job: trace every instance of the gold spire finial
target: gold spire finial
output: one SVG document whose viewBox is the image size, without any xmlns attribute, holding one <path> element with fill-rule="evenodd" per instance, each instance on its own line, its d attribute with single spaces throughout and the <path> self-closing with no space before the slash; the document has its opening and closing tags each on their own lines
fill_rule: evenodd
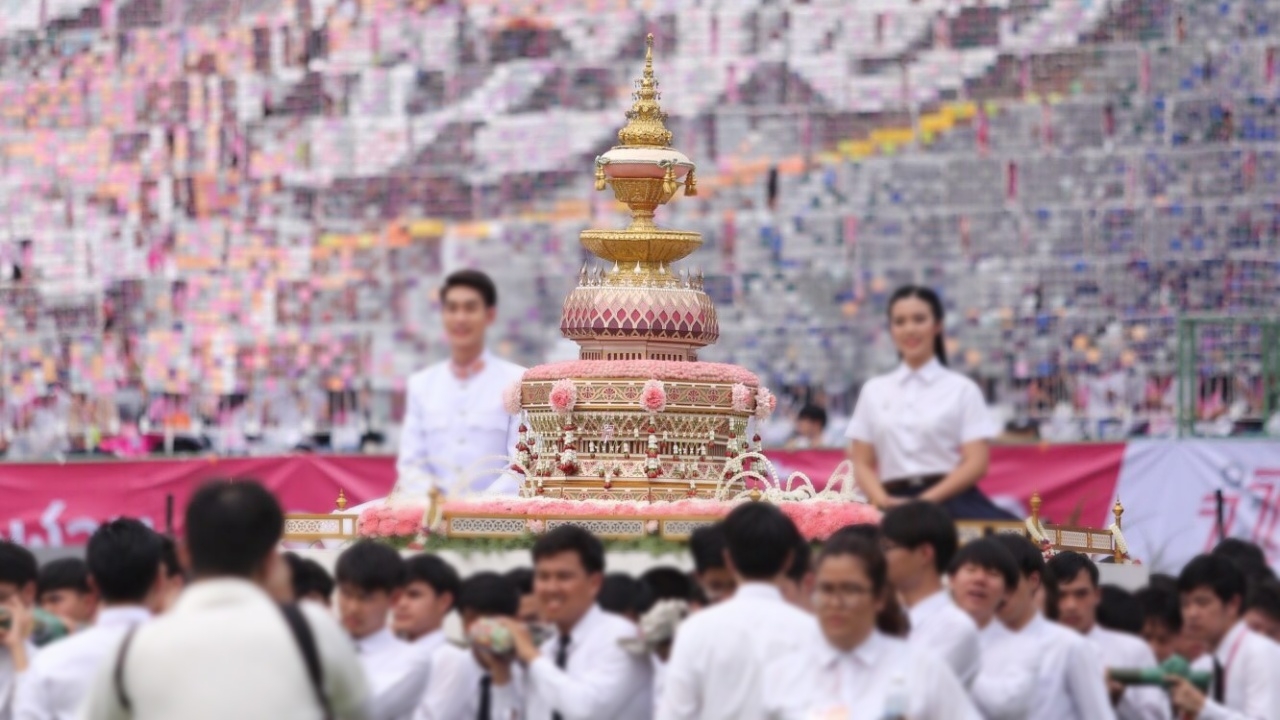
<svg viewBox="0 0 1280 720">
<path fill-rule="evenodd" d="M 339 494 L 335 502 L 336 507 L 338 511 L 344 511 L 348 503 L 344 491 L 341 487 L 339 490 Z"/>
<path fill-rule="evenodd" d="M 1112 509 L 1116 527 L 1121 529 L 1122 525 L 1122 517 L 1124 512 L 1124 508 L 1119 498 L 1118 497 Z"/>
<path fill-rule="evenodd" d="M 651 32 L 646 38 L 646 48 L 645 65 L 638 89 L 633 95 L 635 101 L 631 110 L 626 113 L 628 124 L 618 132 L 620 144 L 626 146 L 669 147 L 672 139 L 672 133 L 666 129 L 664 122 L 667 116 L 658 103 L 659 94 L 653 68 L 653 51 L 654 37 Z"/>
<path fill-rule="evenodd" d="M 1038 491 L 1033 493 L 1030 500 L 1030 505 L 1033 519 L 1038 523 L 1039 521 L 1040 513 L 1042 505 L 1042 500 Z"/>
</svg>

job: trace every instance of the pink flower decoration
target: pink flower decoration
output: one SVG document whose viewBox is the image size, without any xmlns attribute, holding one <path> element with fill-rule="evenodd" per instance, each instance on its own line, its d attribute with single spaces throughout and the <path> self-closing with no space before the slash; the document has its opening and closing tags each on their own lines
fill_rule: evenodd
<svg viewBox="0 0 1280 720">
<path fill-rule="evenodd" d="M 518 415 L 522 409 L 522 381 L 516 381 L 505 388 L 503 392 L 503 402 L 504 408 L 509 415 Z"/>
<path fill-rule="evenodd" d="M 749 412 L 752 397 L 752 393 L 750 388 L 740 382 L 732 386 L 732 407 L 735 412 Z"/>
<path fill-rule="evenodd" d="M 379 535 L 385 537 L 394 537 L 397 533 L 397 523 L 395 519 L 391 517 L 384 517 L 379 520 L 377 530 Z"/>
<path fill-rule="evenodd" d="M 756 397 L 756 406 L 755 417 L 760 420 L 765 420 L 773 413 L 776 408 L 776 397 L 766 388 L 762 386 L 758 389 Z"/>
<path fill-rule="evenodd" d="M 656 520 L 649 520 L 645 525 L 645 529 L 646 533 L 652 535 L 657 533 L 659 529 L 659 522 Z"/>
<path fill-rule="evenodd" d="M 665 410 L 667 399 L 664 385 L 661 381 L 654 379 L 649 379 L 644 386 L 640 398 L 640 405 L 647 411 L 651 413 L 660 413 Z"/>
<path fill-rule="evenodd" d="M 568 377 L 588 379 L 651 378 L 667 381 L 727 383 L 739 383 L 749 386 L 757 386 L 760 381 L 756 375 L 738 366 L 720 363 L 643 360 L 576 360 L 537 366 L 528 370 L 524 375 L 525 381 L 545 381 Z"/>
<path fill-rule="evenodd" d="M 542 520 L 533 519 L 527 520 L 527 528 L 531 534 L 539 535 L 543 533 L 545 529 L 545 525 Z"/>
<path fill-rule="evenodd" d="M 549 404 L 554 411 L 561 414 L 567 414 L 571 412 L 576 404 L 577 392 L 575 383 L 569 379 L 560 379 L 553 384 L 549 398 Z"/>
</svg>

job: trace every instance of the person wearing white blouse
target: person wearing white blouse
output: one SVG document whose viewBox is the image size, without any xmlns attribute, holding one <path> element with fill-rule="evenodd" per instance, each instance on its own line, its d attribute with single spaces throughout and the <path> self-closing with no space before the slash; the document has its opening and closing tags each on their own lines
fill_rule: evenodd
<svg viewBox="0 0 1280 720">
<path fill-rule="evenodd" d="M 767 717 L 777 720 L 804 720 L 808 718 L 888 718 L 894 720 L 980 720 L 980 716 L 947 664 L 935 654 L 880 631 L 877 626 L 878 615 L 885 609 L 889 590 L 885 557 L 874 541 L 852 534 L 841 534 L 828 542 L 818 558 L 812 603 L 821 626 L 822 638 L 789 654 L 773 658 L 763 676 Z"/>
<path fill-rule="evenodd" d="M 941 504 L 956 519 L 1017 519 L 995 505 L 975 487 L 988 468 L 989 456 L 988 441 L 999 432 L 978 386 L 969 378 L 948 368 L 943 333 L 943 307 L 935 291 L 919 286 L 902 286 L 891 296 L 888 307 L 891 335 L 903 362 L 894 371 L 868 380 L 862 388 L 845 435 L 851 441 L 850 454 L 858 485 L 872 503 L 884 509 L 917 498 Z"/>
<path fill-rule="evenodd" d="M 977 626 L 971 618 L 954 604 L 943 585 L 942 575 L 949 567 L 958 545 L 957 529 L 948 514 L 937 505 L 922 501 L 914 501 L 890 509 L 881 520 L 882 545 L 888 565 L 889 580 L 907 608 L 910 620 L 909 643 L 915 647 L 939 655 L 967 688 L 974 679 L 982 663 Z"/>
<path fill-rule="evenodd" d="M 1248 629 L 1241 616 L 1241 609 L 1247 585 L 1244 575 L 1231 560 L 1221 556 L 1203 555 L 1191 560 L 1178 577 L 1185 632 L 1206 644 L 1212 650 L 1196 662 L 1192 668 L 1213 673 L 1213 681 L 1207 695 L 1184 679 L 1172 679 L 1171 693 L 1174 706 L 1186 716 L 1202 720 L 1273 720 L 1280 717 L 1280 685 L 1277 674 L 1280 663 L 1280 645 Z"/>
<path fill-rule="evenodd" d="M 399 451 L 397 493 L 425 497 L 435 488 L 444 493 L 487 492 L 515 493 L 519 484 L 507 470 L 517 441 L 519 421 L 504 408 L 503 391 L 523 376 L 524 368 L 496 357 L 485 348 L 485 334 L 496 318 L 498 292 L 490 277 L 478 271 L 464 270 L 449 275 L 440 294 L 445 329 L 451 357 L 414 374 L 408 380 Z"/>
</svg>

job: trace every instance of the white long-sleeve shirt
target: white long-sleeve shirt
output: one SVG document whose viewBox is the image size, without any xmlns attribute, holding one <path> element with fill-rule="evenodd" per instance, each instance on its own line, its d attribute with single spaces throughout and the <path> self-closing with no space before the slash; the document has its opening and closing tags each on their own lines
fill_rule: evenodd
<svg viewBox="0 0 1280 720">
<path fill-rule="evenodd" d="M 524 368 L 485 352 L 482 356 L 483 368 L 467 380 L 456 377 L 448 361 L 437 363 L 412 375 L 407 384 L 406 409 L 402 427 L 397 467 L 402 479 L 419 477 L 424 485 L 396 486 L 400 492 L 425 495 L 436 485 L 445 493 L 490 491 L 514 493 L 519 484 L 508 471 L 518 435 L 519 420 L 504 410 L 503 391 L 523 376 Z"/>
<path fill-rule="evenodd" d="M 425 686 L 429 657 L 424 657 L 422 649 L 396 638 L 389 629 L 385 627 L 374 634 L 356 641 L 357 652 L 370 689 L 371 701 L 371 719 L 376 720 L 400 720 L 411 717 L 415 706 Z"/>
<path fill-rule="evenodd" d="M 20 677 L 14 704 L 14 720 L 72 720 L 88 693 L 98 669 L 106 660 L 113 659 L 123 637 L 132 628 L 150 620 L 151 614 L 143 607 L 108 607 L 100 612 L 93 626 L 49 646 L 32 661 L 28 671 Z"/>
<path fill-rule="evenodd" d="M 1263 636 L 1248 630 L 1244 622 L 1240 620 L 1228 633 L 1211 655 L 1202 656 L 1193 666 L 1196 670 L 1211 671 L 1215 657 L 1222 666 L 1225 686 L 1223 703 L 1214 702 L 1211 693 L 1197 720 L 1270 720 L 1280 717 L 1280 685 L 1277 681 L 1280 670 L 1280 645 Z"/>
<path fill-rule="evenodd" d="M 557 667 L 555 661 L 560 634 L 546 641 L 540 648 L 540 655 L 526 669 L 523 690 L 514 683 L 493 687 L 492 719 L 518 717 L 524 720 L 551 720 L 553 713 L 558 713 L 563 720 L 649 720 L 652 715 L 652 671 L 647 659 L 629 654 L 619 643 L 619 639 L 635 637 L 635 626 L 626 619 L 594 607 L 570 630 L 565 669 Z"/>
<path fill-rule="evenodd" d="M 1040 660 L 1037 684 L 1033 697 L 1029 717 L 1038 720 L 1114 720 L 1115 716 L 1106 687 L 1104 669 L 1093 646 L 1080 635 L 1037 614 L 1035 618 L 1018 632 L 1013 633 L 1010 641 L 1017 650 L 1019 657 L 1038 656 Z"/>
<path fill-rule="evenodd" d="M 19 677 L 14 666 L 13 659 L 7 647 L 0 647 L 0 720 L 12 720 L 18 685 Z M 35 646 L 27 642 L 27 658 L 29 666 L 34 660 L 37 652 Z"/>
<path fill-rule="evenodd" d="M 123 671 L 124 684 L 132 703 L 132 712 L 122 708 L 114 679 L 115 661 L 104 664 L 98 672 L 80 717 L 84 720 L 227 720 L 319 720 L 321 715 L 301 652 L 277 604 L 257 585 L 241 579 L 200 580 L 185 590 L 171 611 L 141 627 L 133 636 Z M 331 704 L 335 720 L 363 720 L 368 717 L 366 681 L 351 640 L 325 608 L 312 602 L 298 605 L 314 636 L 322 668 L 325 693 Z"/>
<path fill-rule="evenodd" d="M 978 632 L 982 655 L 980 668 L 970 688 L 970 695 L 978 709 L 987 720 L 1028 720 L 1039 678 L 1041 658 L 1032 644 L 1017 641 L 1017 636 L 995 619 Z"/>
<path fill-rule="evenodd" d="M 977 627 L 968 614 L 956 607 L 945 589 L 939 591 L 908 609 L 911 627 L 908 642 L 918 649 L 935 654 L 945 661 L 961 684 L 968 688 L 977 676 L 982 659 Z"/>
<path fill-rule="evenodd" d="M 773 659 L 764 675 L 764 694 L 767 716 L 772 720 L 804 720 L 815 717 L 885 718 L 890 710 L 914 720 L 982 720 L 961 684 L 941 657 L 916 648 L 904 641 L 874 631 L 859 646 L 848 652 L 837 649 L 824 641 L 804 647 L 797 652 Z"/>
<path fill-rule="evenodd" d="M 1084 637 L 1092 643 L 1104 668 L 1154 668 L 1157 664 L 1154 654 L 1149 645 L 1138 637 L 1103 628 L 1096 624 Z M 1169 696 L 1164 688 L 1152 686 L 1133 686 L 1126 689 L 1115 708 L 1118 720 L 1170 720 L 1172 714 Z"/>
<path fill-rule="evenodd" d="M 487 674 L 469 650 L 446 644 L 433 653 L 427 685 L 412 720 L 471 720 L 478 717 L 482 680 Z M 494 687 L 490 686 L 490 720 L 513 720 L 518 716 L 517 709 L 509 707 L 493 712 L 493 699 Z M 513 694 L 519 696 L 523 681 L 523 676 L 518 665 L 512 667 L 514 687 Z"/>
<path fill-rule="evenodd" d="M 775 585 L 759 582 L 750 582 L 742 584 L 729 600 L 694 614 L 680 625 L 666 670 L 657 720 L 759 720 L 766 717 L 762 688 L 765 665 L 775 658 L 823 641 L 815 618 L 786 602 Z"/>
</svg>

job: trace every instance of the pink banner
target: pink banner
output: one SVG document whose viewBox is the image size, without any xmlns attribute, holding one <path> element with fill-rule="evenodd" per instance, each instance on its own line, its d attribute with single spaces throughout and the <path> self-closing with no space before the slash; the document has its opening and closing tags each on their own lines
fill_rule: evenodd
<svg viewBox="0 0 1280 720">
<path fill-rule="evenodd" d="M 165 527 L 166 497 L 173 496 L 175 531 L 181 531 L 183 505 L 196 487 L 209 480 L 258 480 L 276 493 L 287 510 L 298 512 L 329 512 L 341 488 L 351 506 L 387 495 L 395 481 L 394 458 L 385 456 L 298 455 L 285 457 L 84 462 L 59 464 L 0 463 L 0 497 L 5 498 L 0 515 L 0 535 L 27 544 L 44 546 L 81 545 L 101 521 L 122 515 L 143 518 L 159 530 Z M 993 497 L 1006 496 L 1025 504 L 1032 492 L 1041 492 L 1045 517 L 1062 522 L 1076 516 L 1086 523 L 1103 522 L 1115 487 L 1126 446 L 1118 445 L 1004 446 L 993 448 L 990 470 L 981 487 Z M 799 470 L 822 486 L 845 456 L 842 450 L 784 451 L 767 451 L 782 477 Z"/>
</svg>

